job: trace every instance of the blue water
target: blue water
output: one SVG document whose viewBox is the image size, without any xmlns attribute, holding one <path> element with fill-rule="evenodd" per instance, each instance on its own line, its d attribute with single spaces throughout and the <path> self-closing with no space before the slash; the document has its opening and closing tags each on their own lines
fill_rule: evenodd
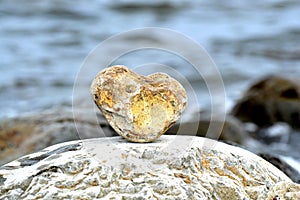
<svg viewBox="0 0 300 200">
<path fill-rule="evenodd" d="M 278 74 L 288 76 L 298 80 L 300 76 L 300 22 L 298 18 L 300 11 L 300 2 L 296 0 L 281 1 L 275 0 L 262 1 L 221 2 L 214 0 L 209 2 L 188 0 L 182 1 L 178 0 L 142 2 L 136 1 L 91 1 L 87 2 L 83 0 L 70 1 L 56 0 L 1 0 L 0 5 L 0 53 L 1 57 L 0 62 L 1 73 L 0 84 L 0 117 L 17 115 L 21 113 L 46 108 L 56 104 L 71 104 L 72 87 L 77 73 L 84 59 L 93 48 L 102 41 L 113 35 L 136 28 L 149 27 L 163 27 L 176 30 L 192 38 L 204 47 L 209 53 L 221 72 L 225 82 L 228 101 L 228 108 L 237 99 L 250 83 L 266 74 Z M 193 74 L 185 71 L 182 66 L 182 73 L 188 78 L 194 79 Z M 180 65 L 181 63 L 166 59 L 164 64 Z M 135 64 L 135 57 L 130 57 L 131 62 Z M 203 82 L 199 81 L 199 88 L 203 87 Z M 142 53 L 138 58 L 143 61 Z M 200 99 L 206 99 L 205 95 Z"/>
<path fill-rule="evenodd" d="M 0 7 L 0 117 L 16 116 L 22 113 L 40 110 L 56 105 L 71 105 L 73 85 L 77 74 L 85 58 L 99 43 L 116 34 L 136 28 L 151 27 L 162 27 L 172 29 L 188 36 L 204 47 L 216 64 L 225 84 L 226 94 L 226 109 L 229 111 L 234 102 L 238 99 L 252 82 L 266 75 L 273 74 L 288 77 L 300 82 L 300 0 L 280 0 L 226 1 L 160 0 L 150 1 L 120 0 L 116 1 L 78 0 L 71 1 L 63 0 L 0 0 Z M 162 52 L 141 51 L 131 55 L 124 59 L 120 58 L 119 61 L 128 66 L 142 65 L 150 62 L 171 66 L 191 82 L 196 89 L 201 108 L 206 108 L 209 104 L 210 98 L 204 81 L 191 70 L 186 62 L 173 56 L 167 55 Z M 299 139 L 298 133 L 292 135 L 291 144 L 285 148 L 270 148 L 282 155 L 291 156 L 299 160 Z M 124 41 L 118 45 L 128 45 L 129 41 Z M 90 100 L 90 96 L 82 97 Z"/>
</svg>

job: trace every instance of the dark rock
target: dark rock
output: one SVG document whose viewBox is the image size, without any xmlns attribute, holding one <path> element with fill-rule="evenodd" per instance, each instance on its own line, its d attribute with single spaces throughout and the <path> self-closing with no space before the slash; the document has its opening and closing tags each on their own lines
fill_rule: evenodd
<svg viewBox="0 0 300 200">
<path fill-rule="evenodd" d="M 219 139 L 224 141 L 228 141 L 240 144 L 243 144 L 248 138 L 248 133 L 243 129 L 243 125 L 239 120 L 232 116 L 226 116 L 226 118 L 223 125 L 221 120 L 219 121 L 212 121 L 210 117 L 211 116 L 209 116 L 205 114 L 201 114 L 205 116 L 203 117 L 202 115 L 200 121 L 197 121 L 185 122 L 181 124 L 176 124 L 168 130 L 165 134 L 168 135 L 191 135 L 210 138 L 213 139 Z M 209 126 L 213 126 L 222 128 L 220 130 L 216 130 L 215 134 L 208 133 Z M 216 132 L 219 131 L 220 133 Z"/>
<path fill-rule="evenodd" d="M 289 124 L 295 128 L 300 128 L 300 86 L 290 80 L 284 78 L 273 76 L 268 76 L 251 86 L 245 94 L 243 98 L 235 105 L 232 111 L 232 114 L 244 122 L 252 122 L 256 124 L 260 127 L 268 126 L 273 124 L 277 122 L 285 122 Z"/>
</svg>

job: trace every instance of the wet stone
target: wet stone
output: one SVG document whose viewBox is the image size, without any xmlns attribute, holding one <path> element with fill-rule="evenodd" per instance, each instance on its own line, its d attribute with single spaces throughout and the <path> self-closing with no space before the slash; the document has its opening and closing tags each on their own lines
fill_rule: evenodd
<svg viewBox="0 0 300 200">
<path fill-rule="evenodd" d="M 119 135 L 132 142 L 150 142 L 154 141 L 170 128 L 179 118 L 186 106 L 187 102 L 187 97 L 184 89 L 181 84 L 174 79 L 163 73 L 157 73 L 146 76 L 141 76 L 135 73 L 124 66 L 117 65 L 106 69 L 97 74 L 97 75 L 93 81 L 90 89 L 93 100 L 106 118 L 109 123 Z"/>
</svg>

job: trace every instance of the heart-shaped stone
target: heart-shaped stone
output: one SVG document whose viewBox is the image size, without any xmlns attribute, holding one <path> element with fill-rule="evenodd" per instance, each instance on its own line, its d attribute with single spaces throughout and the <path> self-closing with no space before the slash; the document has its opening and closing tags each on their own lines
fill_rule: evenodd
<svg viewBox="0 0 300 200">
<path fill-rule="evenodd" d="M 119 135 L 133 142 L 150 142 L 155 140 L 159 137 L 176 122 L 185 108 L 187 103 L 187 98 L 185 90 L 181 84 L 174 79 L 163 73 L 157 73 L 147 76 L 141 76 L 130 70 L 126 66 L 116 65 L 99 72 L 92 83 L 90 92 L 94 101 L 109 123 Z"/>
</svg>

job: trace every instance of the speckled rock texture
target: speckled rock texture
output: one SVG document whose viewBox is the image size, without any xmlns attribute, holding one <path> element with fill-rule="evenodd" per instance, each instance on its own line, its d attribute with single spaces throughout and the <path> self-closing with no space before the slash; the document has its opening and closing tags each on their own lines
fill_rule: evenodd
<svg viewBox="0 0 300 200">
<path fill-rule="evenodd" d="M 261 127 L 269 126 L 277 122 L 285 122 L 295 128 L 300 128 L 300 87 L 299 83 L 294 82 L 291 80 L 285 78 L 274 76 L 269 76 L 260 80 L 255 83 L 248 89 L 244 95 L 237 103 L 232 110 L 232 114 L 244 122 L 252 122 Z"/>
<path fill-rule="evenodd" d="M 154 141 L 159 137 L 178 120 L 185 108 L 187 103 L 187 98 L 185 90 L 179 82 L 163 73 L 157 73 L 147 76 L 140 76 L 124 66 L 117 65 L 106 69 L 97 74 L 91 85 L 91 95 L 94 101 L 108 121 L 109 123 L 119 135 L 132 142 L 150 142 Z"/>
<path fill-rule="evenodd" d="M 300 186 L 294 183 L 285 175 L 272 165 L 261 158 L 243 149 L 208 139 L 188 136 L 168 136 L 164 135 L 154 142 L 145 144 L 135 143 L 129 143 L 124 139 L 120 137 L 93 139 L 63 143 L 55 145 L 36 153 L 28 155 L 1 167 L 0 172 L 0 199 L 246 199 L 300 199 Z M 187 146 L 179 144 L 188 144 Z"/>
</svg>

